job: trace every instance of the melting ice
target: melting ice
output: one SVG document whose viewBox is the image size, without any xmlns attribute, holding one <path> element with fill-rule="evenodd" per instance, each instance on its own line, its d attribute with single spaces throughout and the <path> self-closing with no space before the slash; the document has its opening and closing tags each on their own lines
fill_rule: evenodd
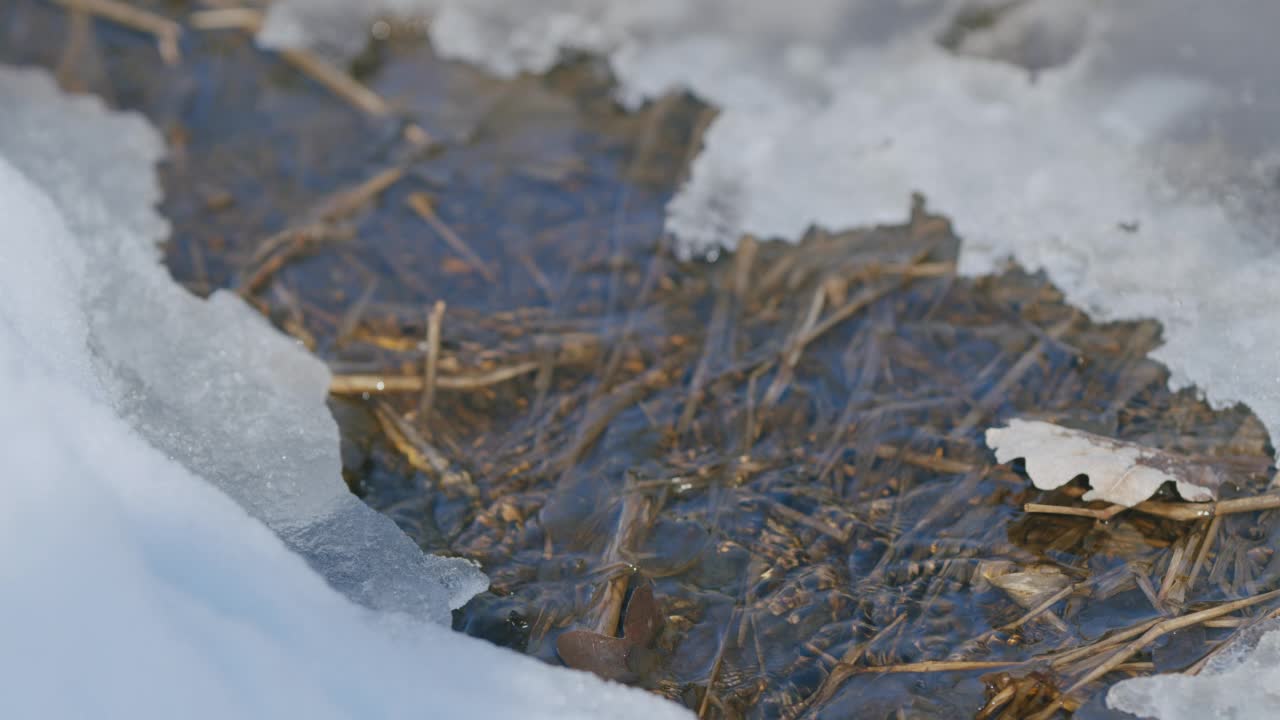
<svg viewBox="0 0 1280 720">
<path fill-rule="evenodd" d="M 676 718 L 687 713 L 655 696 L 545 664 L 441 628 L 450 611 L 488 583 L 479 570 L 464 561 L 427 557 L 391 523 L 348 494 L 339 477 L 337 430 L 325 406 L 327 371 L 231 294 L 196 300 L 169 279 L 155 247 L 168 230 L 153 208 L 159 196 L 153 168 L 163 149 L 157 134 L 140 118 L 106 112 L 96 100 L 61 96 L 45 73 L 0 69 L 0 398 L 0 475 L 7 483 L 0 509 L 0 717 L 364 718 L 369 717 Z"/>
</svg>

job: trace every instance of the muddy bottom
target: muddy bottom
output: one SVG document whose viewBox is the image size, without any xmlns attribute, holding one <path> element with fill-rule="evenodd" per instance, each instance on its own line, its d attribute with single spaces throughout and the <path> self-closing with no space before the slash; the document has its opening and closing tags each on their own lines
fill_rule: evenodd
<svg viewBox="0 0 1280 720">
<path fill-rule="evenodd" d="M 164 66 L 147 36 L 101 21 L 72 21 L 61 7 L 33 0 L 0 4 L 0 62 L 54 68 L 66 87 L 101 94 L 111 106 L 142 111 L 169 137 L 170 161 L 160 170 L 174 235 L 164 254 L 174 277 L 198 294 L 231 288 L 330 363 L 348 484 L 428 550 L 481 561 L 494 586 L 455 614 L 455 628 L 556 664 L 563 662 L 659 692 L 707 717 L 923 718 L 1116 717 L 1100 703 L 1106 686 L 1128 676 L 1190 669 L 1280 603 L 1271 598 L 1161 636 L 1118 657 L 1115 650 L 1161 621 L 1277 588 L 1280 520 L 1272 510 L 1182 521 L 1131 511 L 1108 520 L 1024 513 L 1026 502 L 1081 506 L 1082 482 L 1049 494 L 1032 489 L 1020 467 L 997 465 L 981 433 L 1013 417 L 1038 418 L 1192 455 L 1227 475 L 1226 497 L 1262 493 L 1274 471 L 1268 435 L 1245 407 L 1213 412 L 1191 391 L 1169 392 L 1167 371 L 1146 356 L 1161 340 L 1152 322 L 1097 324 L 1068 304 L 1046 278 L 1016 269 L 974 280 L 954 274 L 963 241 L 919 199 L 903 198 L 903 226 L 811 233 L 798 244 L 752 240 L 716 262 L 676 263 L 662 231 L 662 207 L 685 174 L 713 111 L 687 96 L 671 95 L 629 115 L 612 103 L 608 68 L 589 58 L 570 59 L 547 76 L 503 81 L 434 57 L 423 39 L 404 29 L 360 58 L 357 75 L 396 109 L 383 117 L 360 112 L 236 31 L 185 32 L 179 64 Z M 148 6 L 181 20 L 187 9 L 165 2 Z"/>
</svg>

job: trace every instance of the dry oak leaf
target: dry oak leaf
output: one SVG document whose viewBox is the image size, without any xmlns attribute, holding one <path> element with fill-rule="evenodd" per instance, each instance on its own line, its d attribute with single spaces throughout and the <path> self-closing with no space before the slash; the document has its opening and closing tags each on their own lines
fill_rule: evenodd
<svg viewBox="0 0 1280 720">
<path fill-rule="evenodd" d="M 1086 501 L 1100 500 L 1131 507 L 1148 499 L 1166 482 L 1172 482 L 1179 495 L 1186 501 L 1201 502 L 1216 500 L 1223 479 L 1214 469 L 1170 452 L 1039 421 L 1014 419 L 1004 428 L 991 428 L 986 431 L 986 444 L 995 451 L 997 461 L 1003 463 L 1024 457 L 1027 473 L 1036 487 L 1045 490 L 1058 488 L 1080 475 L 1087 475 L 1091 489 L 1082 497 Z"/>
</svg>

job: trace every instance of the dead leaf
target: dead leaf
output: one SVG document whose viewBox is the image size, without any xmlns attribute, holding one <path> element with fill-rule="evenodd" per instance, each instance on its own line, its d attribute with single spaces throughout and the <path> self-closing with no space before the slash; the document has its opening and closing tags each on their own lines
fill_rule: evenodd
<svg viewBox="0 0 1280 720">
<path fill-rule="evenodd" d="M 591 672 L 606 679 L 627 683 L 634 683 L 650 675 L 662 660 L 661 654 L 652 647 L 664 625 L 664 618 L 655 597 L 652 584 L 646 581 L 635 589 L 627 603 L 623 620 L 623 638 L 612 637 L 588 630 L 568 630 L 557 638 L 557 651 L 563 662 L 570 667 Z"/>
<path fill-rule="evenodd" d="M 986 443 L 995 451 L 998 462 L 1005 463 L 1020 457 L 1025 459 L 1027 472 L 1036 488 L 1048 490 L 1060 487 L 1080 475 L 1087 475 L 1091 488 L 1082 498 L 1087 501 L 1100 500 L 1131 507 L 1150 498 L 1166 482 L 1172 482 L 1179 495 L 1186 501 L 1201 502 L 1216 500 L 1222 479 L 1214 469 L 1169 452 L 1040 421 L 1013 419 L 1006 428 L 991 428 L 986 431 Z"/>
<path fill-rule="evenodd" d="M 650 647 L 662 629 L 664 620 L 655 598 L 652 584 L 647 582 L 634 590 L 627 606 L 623 629 L 625 639 L 642 647 Z"/>
<path fill-rule="evenodd" d="M 1004 561 L 984 561 L 979 563 L 979 577 L 1005 592 L 1009 597 L 1024 608 L 1034 608 L 1045 599 L 1071 584 L 1071 579 L 1065 575 L 1061 569 L 1047 564 L 1034 564 L 1024 567 L 1012 562 Z"/>
<path fill-rule="evenodd" d="M 589 630 L 569 630 L 559 636 L 556 645 L 558 654 L 566 665 L 572 668 L 589 671 L 603 678 L 625 683 L 635 681 L 636 675 L 629 667 L 628 660 L 633 644 L 621 638 L 609 637 Z"/>
</svg>

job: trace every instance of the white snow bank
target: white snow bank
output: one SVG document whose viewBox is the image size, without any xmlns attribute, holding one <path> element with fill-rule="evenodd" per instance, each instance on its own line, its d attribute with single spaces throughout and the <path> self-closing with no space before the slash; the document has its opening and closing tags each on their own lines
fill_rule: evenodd
<svg viewBox="0 0 1280 720">
<path fill-rule="evenodd" d="M 92 100 L 63 98 L 43 74 L 0 69 L 0 417 L 0 476 L 7 480 L 0 515 L 0 716 L 16 718 L 127 717 L 139 718 L 686 717 L 686 712 L 648 693 L 606 683 L 583 673 L 554 668 L 422 620 L 448 618 L 448 609 L 485 584 L 471 566 L 424 557 L 394 526 L 339 491 L 336 432 L 323 404 L 327 373 L 230 296 L 192 299 L 168 279 L 152 245 L 166 230 L 152 207 L 158 195 L 152 169 L 162 145 L 141 119 L 108 113 Z"/>
</svg>

